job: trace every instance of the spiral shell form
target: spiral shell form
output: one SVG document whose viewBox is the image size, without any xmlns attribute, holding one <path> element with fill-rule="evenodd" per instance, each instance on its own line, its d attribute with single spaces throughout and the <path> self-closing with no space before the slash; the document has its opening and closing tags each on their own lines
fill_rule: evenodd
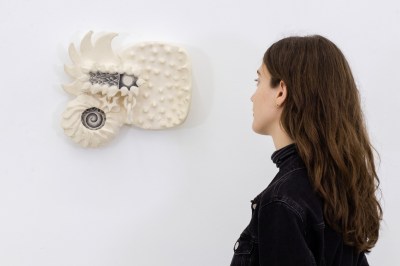
<svg viewBox="0 0 400 266">
<path fill-rule="evenodd" d="M 106 119 L 106 116 L 103 110 L 93 107 L 91 108 L 87 109 L 82 113 L 81 120 L 83 125 L 87 128 L 93 130 L 97 130 L 103 127 L 105 123 Z"/>
<path fill-rule="evenodd" d="M 65 111 L 63 114 L 61 124 L 66 135 L 72 138 L 72 140 L 84 147 L 96 147 L 108 142 L 110 140 L 117 134 L 122 124 L 122 116 L 120 112 L 113 112 L 113 109 L 107 108 L 102 103 L 99 96 L 82 94 L 75 99 L 69 102 Z"/>
</svg>

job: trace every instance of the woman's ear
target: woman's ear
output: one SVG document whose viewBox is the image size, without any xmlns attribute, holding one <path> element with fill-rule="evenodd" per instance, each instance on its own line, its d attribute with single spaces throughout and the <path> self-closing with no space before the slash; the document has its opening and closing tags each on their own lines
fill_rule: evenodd
<svg viewBox="0 0 400 266">
<path fill-rule="evenodd" d="M 281 80 L 278 87 L 277 86 L 276 93 L 276 105 L 279 106 L 283 105 L 284 101 L 285 102 L 287 95 L 287 87 L 284 81 L 282 80 Z"/>
</svg>

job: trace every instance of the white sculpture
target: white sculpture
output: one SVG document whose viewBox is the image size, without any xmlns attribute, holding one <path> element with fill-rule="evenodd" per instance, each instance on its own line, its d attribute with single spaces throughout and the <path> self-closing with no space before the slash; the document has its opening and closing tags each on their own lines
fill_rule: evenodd
<svg viewBox="0 0 400 266">
<path fill-rule="evenodd" d="M 72 43 L 69 48 L 69 55 L 74 65 L 65 67 L 65 72 L 75 80 L 71 83 L 63 86 L 64 90 L 69 93 L 78 96 L 73 100 L 69 102 L 62 118 L 62 126 L 66 134 L 76 142 L 85 147 L 96 147 L 109 141 L 118 131 L 123 124 L 133 125 L 145 129 L 164 129 L 174 127 L 183 123 L 187 116 L 191 98 L 191 75 L 189 59 L 185 51 L 181 48 L 174 45 L 156 42 L 140 43 L 126 49 L 119 55 L 115 54 L 110 44 L 117 34 L 113 33 L 106 34 L 98 38 L 96 42 L 92 43 L 92 32 L 88 32 L 82 40 L 79 53 Z"/>
</svg>

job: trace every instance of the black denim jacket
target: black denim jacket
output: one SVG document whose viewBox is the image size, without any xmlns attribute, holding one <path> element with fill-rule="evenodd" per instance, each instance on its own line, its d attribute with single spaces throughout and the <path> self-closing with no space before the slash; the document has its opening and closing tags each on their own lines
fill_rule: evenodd
<svg viewBox="0 0 400 266">
<path fill-rule="evenodd" d="M 263 266 L 286 266 L 294 265 L 299 266 L 303 265 L 336 266 L 369 265 L 364 253 L 358 253 L 354 248 L 344 244 L 341 235 L 332 230 L 324 221 L 323 214 L 323 204 L 321 199 L 314 191 L 310 183 L 305 165 L 298 154 L 294 143 L 272 153 L 272 160 L 279 168 L 279 172 L 264 191 L 251 201 L 252 217 L 249 224 L 242 233 L 234 246 L 234 255 L 230 266 L 248 266 L 252 265 Z"/>
</svg>

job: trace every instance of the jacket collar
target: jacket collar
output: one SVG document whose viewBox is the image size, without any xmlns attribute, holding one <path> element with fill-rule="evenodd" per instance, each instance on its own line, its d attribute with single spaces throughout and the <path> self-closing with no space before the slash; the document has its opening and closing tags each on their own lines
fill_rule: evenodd
<svg viewBox="0 0 400 266">
<path fill-rule="evenodd" d="M 278 168 L 293 154 L 297 153 L 296 144 L 294 143 L 292 143 L 274 152 L 271 157 L 272 161 L 275 163 Z"/>
</svg>

